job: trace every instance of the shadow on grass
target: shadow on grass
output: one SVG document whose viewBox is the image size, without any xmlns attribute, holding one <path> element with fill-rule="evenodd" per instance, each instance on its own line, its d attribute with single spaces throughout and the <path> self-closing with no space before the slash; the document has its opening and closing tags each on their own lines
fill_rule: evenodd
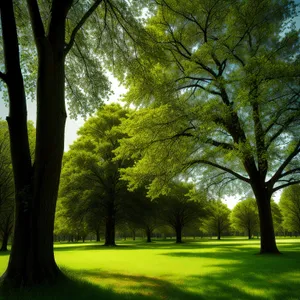
<svg viewBox="0 0 300 300">
<path fill-rule="evenodd" d="M 205 299 L 194 293 L 185 291 L 179 288 L 175 285 L 167 281 L 144 276 L 125 275 L 116 273 L 103 272 L 98 270 L 80 271 L 74 271 L 64 270 L 68 278 L 54 285 L 46 285 L 36 288 L 28 288 L 20 290 L 12 290 L 4 292 L 0 290 L 0 300 L 18 300 L 41 299 L 45 300 L 52 299 L 92 299 L 115 300 L 123 300 L 127 299 L 138 300 L 143 299 L 148 300 L 169 299 L 180 300 L 185 299 L 198 300 Z M 114 284 L 118 287 L 118 291 L 114 291 L 113 286 L 102 287 L 98 284 L 104 279 L 112 279 L 115 283 L 117 279 L 118 284 Z M 95 283 L 91 282 L 92 279 Z"/>
<path fill-rule="evenodd" d="M 82 271 L 77 272 L 78 276 L 84 279 L 100 283 L 101 280 L 117 282 L 117 286 L 115 287 L 119 292 L 120 299 L 143 299 L 156 300 L 160 299 L 179 300 L 195 300 L 232 299 L 248 299 L 257 300 L 262 298 L 249 295 L 249 294 L 235 287 L 225 286 L 223 283 L 221 286 L 217 280 L 212 286 L 211 280 L 207 280 L 203 277 L 189 277 L 184 287 L 176 282 L 172 282 L 159 278 L 126 274 L 106 272 L 95 269 L 96 270 Z M 111 286 L 108 287 L 113 290 L 114 290 L 113 282 Z"/>
<path fill-rule="evenodd" d="M 202 251 L 197 253 L 185 251 L 164 253 L 160 254 L 172 257 L 177 257 L 183 259 L 195 259 L 195 265 L 200 258 L 210 261 L 209 265 L 214 267 L 215 271 L 210 274 L 201 275 L 201 270 L 199 270 L 199 275 L 191 275 L 184 278 L 183 285 L 193 290 L 199 290 L 201 296 L 205 296 L 206 300 L 237 299 L 253 299 L 280 300 L 285 299 L 296 300 L 300 300 L 300 253 L 296 249 L 295 244 L 279 244 L 284 255 L 252 255 L 254 249 L 245 247 L 239 249 L 233 248 L 232 250 L 224 248 L 216 252 Z M 205 287 L 205 294 L 201 287 Z"/>
</svg>

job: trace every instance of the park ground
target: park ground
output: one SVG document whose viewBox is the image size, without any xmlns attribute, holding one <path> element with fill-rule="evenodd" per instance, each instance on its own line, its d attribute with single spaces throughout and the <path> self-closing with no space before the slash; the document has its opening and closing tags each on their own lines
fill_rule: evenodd
<svg viewBox="0 0 300 300">
<path fill-rule="evenodd" d="M 55 254 L 58 265 L 67 273 L 70 279 L 55 286 L 44 286 L 40 288 L 18 292 L 12 291 L 0 299 L 97 299 L 110 300 L 139 299 L 152 300 L 156 299 L 189 300 L 237 299 L 296 300 L 300 299 L 300 239 L 283 238 L 276 240 L 282 255 L 258 255 L 259 249 L 259 240 L 225 238 L 220 241 L 212 239 L 187 240 L 182 244 L 176 244 L 172 241 L 153 241 L 150 245 L 141 240 L 134 241 L 120 241 L 117 248 L 107 248 L 98 243 L 55 244 Z M 8 253 L 0 255 L 0 272 L 4 273 L 8 260 Z"/>
</svg>

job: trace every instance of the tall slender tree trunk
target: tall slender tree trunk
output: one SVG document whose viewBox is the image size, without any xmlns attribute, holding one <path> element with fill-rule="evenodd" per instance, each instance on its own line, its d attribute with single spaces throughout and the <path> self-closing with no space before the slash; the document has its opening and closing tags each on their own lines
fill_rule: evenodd
<svg viewBox="0 0 300 300">
<path fill-rule="evenodd" d="M 218 219 L 217 233 L 217 239 L 220 240 L 221 238 L 221 231 L 220 222 Z"/>
<path fill-rule="evenodd" d="M 16 198 L 14 235 L 9 263 L 2 280 L 6 283 L 13 286 L 31 285 L 43 282 L 52 282 L 59 276 L 60 272 L 55 262 L 53 250 L 53 241 L 54 219 L 63 151 L 64 147 L 64 131 L 66 115 L 64 100 L 64 80 L 65 74 L 64 67 L 65 21 L 66 15 L 72 3 L 71 0 L 62 2 L 53 1 L 51 21 L 49 25 L 49 32 L 46 36 L 39 14 L 38 8 L 35 1 L 27 0 L 39 57 L 37 88 L 37 123 L 35 161 L 32 167 L 31 162 L 27 130 L 27 121 L 26 102 L 22 75 L 20 69 L 18 43 L 14 17 L 12 0 L 1 1 L 1 11 L 2 27 L 7 74 L 7 83 L 10 101 L 10 111 L 8 119 L 11 141 L 11 150 L 14 173 L 15 189 Z M 11 60 L 12 54 L 7 51 L 14 51 L 14 57 L 15 61 Z"/>
<path fill-rule="evenodd" d="M 105 246 L 115 246 L 115 214 L 114 199 L 110 199 L 110 201 L 108 204 L 106 220 L 105 235 Z"/>
<path fill-rule="evenodd" d="M 252 235 L 251 233 L 251 229 L 249 227 L 248 230 L 248 239 L 251 239 Z"/>
<path fill-rule="evenodd" d="M 136 239 L 136 230 L 134 229 L 130 230 L 132 231 L 132 238 L 134 242 Z"/>
<path fill-rule="evenodd" d="M 181 225 L 177 225 L 175 228 L 176 236 L 176 243 L 182 243 L 182 230 Z"/>
<path fill-rule="evenodd" d="M 147 227 L 146 229 L 147 243 L 148 243 L 152 242 L 151 237 L 151 232 L 150 228 Z"/>
<path fill-rule="evenodd" d="M 100 230 L 98 229 L 96 229 L 96 242 L 100 242 Z"/>
</svg>

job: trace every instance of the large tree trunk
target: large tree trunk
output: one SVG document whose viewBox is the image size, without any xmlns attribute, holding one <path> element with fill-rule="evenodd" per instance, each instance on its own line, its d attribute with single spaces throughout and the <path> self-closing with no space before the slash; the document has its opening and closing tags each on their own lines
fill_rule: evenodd
<svg viewBox="0 0 300 300">
<path fill-rule="evenodd" d="M 28 0 L 33 29 L 37 45 L 39 59 L 37 89 L 37 124 L 35 162 L 32 168 L 29 148 L 26 121 L 27 117 L 25 96 L 22 75 L 19 67 L 17 37 L 16 32 L 11 35 L 14 19 L 12 1 L 1 1 L 1 12 L 4 48 L 14 40 L 14 49 L 16 53 L 17 61 L 11 73 L 7 70 L 11 67 L 6 61 L 7 73 L 11 75 L 13 82 L 7 82 L 10 100 L 10 112 L 8 120 L 10 132 L 12 158 L 14 173 L 16 198 L 14 236 L 9 263 L 3 279 L 9 285 L 18 286 L 31 285 L 43 282 L 52 282 L 59 276 L 60 272 L 54 260 L 53 245 L 53 239 L 54 219 L 63 151 L 64 147 L 64 131 L 66 115 L 64 100 L 64 56 L 65 34 L 65 18 L 72 1 L 54 2 L 52 9 L 52 16 L 48 36 L 44 32 L 37 8 L 32 1 Z"/>
<path fill-rule="evenodd" d="M 249 227 L 248 230 L 248 239 L 251 239 L 252 235 L 251 233 L 251 229 Z"/>
<path fill-rule="evenodd" d="M 272 253 L 276 254 L 280 253 L 276 245 L 275 233 L 274 232 L 273 221 L 272 217 L 270 197 L 263 192 L 259 191 L 256 193 L 260 222 L 260 233 L 261 237 L 260 242 L 261 246 L 260 251 L 261 254 L 268 253 Z"/>
</svg>

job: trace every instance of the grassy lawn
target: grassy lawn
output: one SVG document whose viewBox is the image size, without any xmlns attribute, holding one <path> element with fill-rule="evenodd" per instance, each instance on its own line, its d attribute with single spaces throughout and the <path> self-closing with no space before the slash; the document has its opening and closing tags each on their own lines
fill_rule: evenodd
<svg viewBox="0 0 300 300">
<path fill-rule="evenodd" d="M 170 241 L 155 241 L 149 245 L 141 241 L 131 242 L 133 241 L 120 242 L 118 248 L 106 248 L 96 243 L 74 244 L 57 244 L 54 249 L 57 262 L 72 279 L 53 288 L 45 286 L 41 289 L 32 291 L 27 290 L 4 299 L 140 299 L 172 299 L 176 300 L 201 299 L 264 299 L 293 300 L 300 299 L 300 239 L 277 239 L 278 246 L 283 255 L 257 255 L 259 248 L 259 240 L 250 241 L 242 239 L 225 239 L 220 241 L 214 240 L 202 240 L 187 242 L 177 245 Z M 0 272 L 4 272 L 9 256 L 1 254 L 0 259 Z"/>
</svg>

